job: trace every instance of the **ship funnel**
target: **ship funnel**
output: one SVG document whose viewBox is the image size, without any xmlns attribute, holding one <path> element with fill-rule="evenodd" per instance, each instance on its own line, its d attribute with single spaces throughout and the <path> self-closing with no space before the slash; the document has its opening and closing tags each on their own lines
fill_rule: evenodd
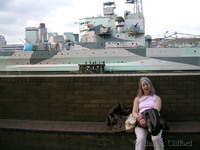
<svg viewBox="0 0 200 150">
<path fill-rule="evenodd" d="M 115 20 L 115 26 L 117 27 L 118 33 L 122 33 L 123 32 L 123 28 L 125 24 L 125 19 L 122 17 L 117 17 Z"/>
<path fill-rule="evenodd" d="M 125 20 L 123 17 L 117 17 L 115 20 L 116 25 L 117 27 L 120 26 L 124 26 Z"/>
</svg>

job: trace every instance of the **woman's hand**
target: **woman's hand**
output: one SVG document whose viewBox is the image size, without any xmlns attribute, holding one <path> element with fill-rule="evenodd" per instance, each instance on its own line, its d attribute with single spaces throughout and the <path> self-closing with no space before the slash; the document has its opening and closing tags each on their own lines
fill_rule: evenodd
<svg viewBox="0 0 200 150">
<path fill-rule="evenodd" d="M 141 120 L 140 118 L 139 125 L 145 128 L 146 127 L 146 123 L 144 119 L 142 118 Z"/>
<path fill-rule="evenodd" d="M 144 119 L 141 115 L 138 115 L 136 119 L 140 126 L 144 128 L 146 127 L 146 123 Z"/>
</svg>

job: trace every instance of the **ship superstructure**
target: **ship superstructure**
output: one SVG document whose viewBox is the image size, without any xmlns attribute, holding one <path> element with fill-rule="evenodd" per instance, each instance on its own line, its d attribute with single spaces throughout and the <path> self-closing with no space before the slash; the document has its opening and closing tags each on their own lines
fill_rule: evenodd
<svg viewBox="0 0 200 150">
<path fill-rule="evenodd" d="M 136 11 L 133 13 L 129 11 L 125 11 L 123 16 L 117 16 L 114 11 L 116 7 L 115 3 L 113 2 L 108 2 L 103 4 L 104 8 L 103 7 L 103 12 L 104 16 L 94 17 L 92 17 L 80 19 L 80 36 L 81 42 L 86 43 L 88 43 L 88 48 L 98 49 L 103 48 L 126 48 L 141 47 L 145 47 L 145 37 L 144 20 L 143 13 L 140 11 Z M 130 2 L 128 3 L 133 5 L 135 1 L 127 1 Z M 91 43 L 96 43 L 91 47 L 89 46 L 93 44 Z"/>
<path fill-rule="evenodd" d="M 18 71 L 16 72 L 27 71 L 31 72 L 34 71 L 49 72 L 54 71 L 58 72 L 63 71 L 79 71 L 79 66 L 87 64 L 103 64 L 105 72 L 121 72 L 144 71 L 200 71 L 200 48 L 197 43 L 194 47 L 152 47 L 152 40 L 150 36 L 145 36 L 145 23 L 143 13 L 142 0 L 126 0 L 127 5 L 133 6 L 133 11 L 124 11 L 124 16 L 120 16 L 116 15 L 115 10 L 116 7 L 115 2 L 109 2 L 103 3 L 103 16 L 81 18 L 79 21 L 80 29 L 80 42 L 77 42 L 69 40 L 65 40 L 63 36 L 57 35 L 50 37 L 49 42 L 44 35 L 44 32 L 46 36 L 46 30 L 44 25 L 42 23 L 38 31 L 41 30 L 40 39 L 38 44 L 33 44 L 29 43 L 25 45 L 25 51 L 12 51 L 0 52 L 0 72 Z M 32 45 L 32 48 L 28 47 Z"/>
</svg>

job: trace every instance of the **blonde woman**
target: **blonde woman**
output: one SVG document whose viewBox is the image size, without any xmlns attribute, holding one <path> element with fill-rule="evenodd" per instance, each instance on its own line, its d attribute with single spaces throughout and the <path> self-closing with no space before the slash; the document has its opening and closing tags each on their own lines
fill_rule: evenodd
<svg viewBox="0 0 200 150">
<path fill-rule="evenodd" d="M 158 110 L 158 113 L 161 109 L 161 98 L 155 94 L 155 90 L 153 85 L 150 79 L 146 77 L 142 77 L 139 82 L 139 85 L 137 97 L 134 100 L 133 105 L 133 109 L 132 114 L 135 119 L 136 117 L 137 123 L 138 121 L 138 126 L 135 127 L 136 141 L 135 146 L 135 150 L 145 150 L 148 131 L 145 120 L 144 119 L 141 114 L 143 112 L 148 109 L 153 109 L 153 108 Z M 151 136 L 153 144 L 155 150 L 164 150 L 164 147 L 162 137 L 162 130 L 155 136 Z"/>
</svg>

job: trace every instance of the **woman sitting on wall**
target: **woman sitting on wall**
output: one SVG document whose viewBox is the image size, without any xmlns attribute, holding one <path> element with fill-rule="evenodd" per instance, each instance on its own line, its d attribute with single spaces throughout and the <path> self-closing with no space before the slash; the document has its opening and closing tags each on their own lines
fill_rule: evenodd
<svg viewBox="0 0 200 150">
<path fill-rule="evenodd" d="M 142 77 L 139 82 L 139 85 L 137 97 L 134 100 L 133 109 L 132 114 L 134 118 L 136 118 L 138 124 L 135 128 L 136 139 L 135 150 L 145 150 L 147 137 L 149 131 L 147 127 L 147 125 L 143 116 L 142 115 L 143 112 L 150 109 L 154 109 L 158 110 L 158 113 L 161 109 L 161 98 L 155 94 L 155 90 L 152 83 L 149 78 L 145 77 Z M 162 138 L 162 131 L 161 129 L 157 135 L 151 135 L 152 140 L 153 144 L 155 150 L 164 150 L 164 146 Z"/>
</svg>

